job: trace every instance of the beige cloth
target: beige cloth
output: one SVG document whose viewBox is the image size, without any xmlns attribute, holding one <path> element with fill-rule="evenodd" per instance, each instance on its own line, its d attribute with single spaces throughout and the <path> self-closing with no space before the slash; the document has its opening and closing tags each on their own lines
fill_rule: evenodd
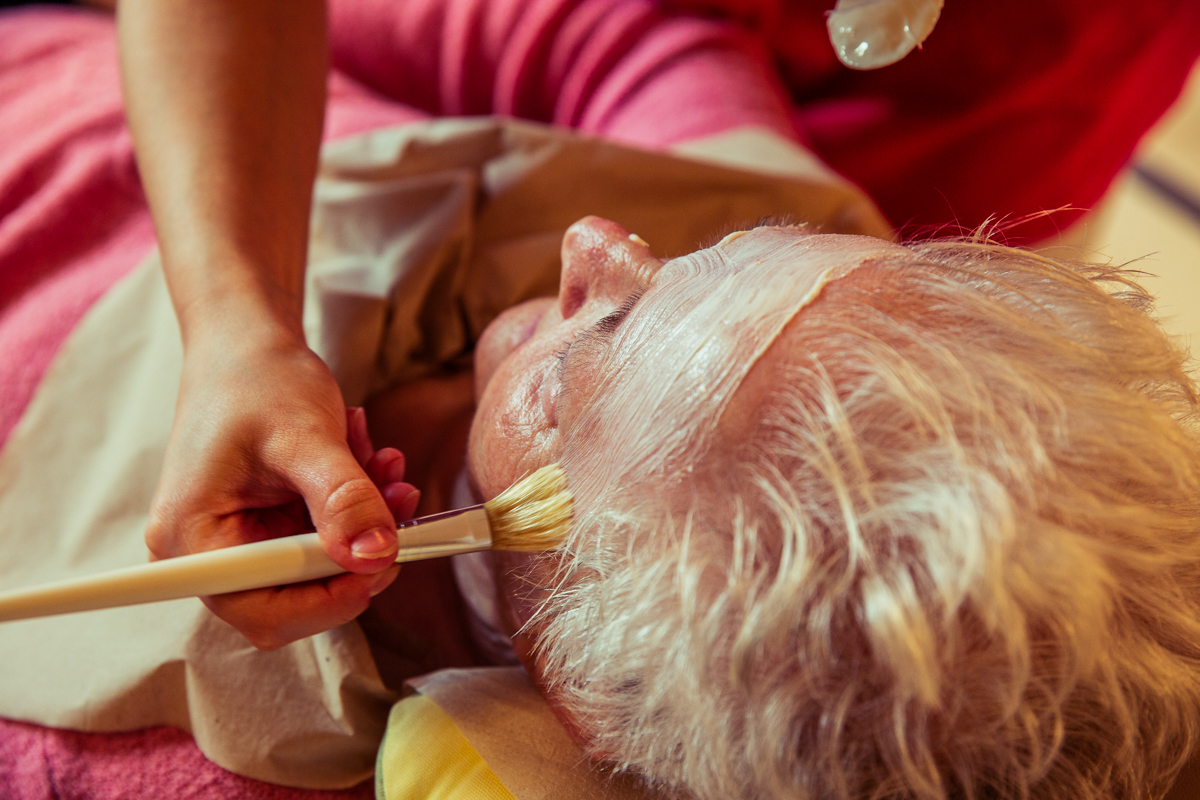
<svg viewBox="0 0 1200 800">
<path fill-rule="evenodd" d="M 516 302 L 556 290 L 560 236 L 568 224 L 588 213 L 610 217 L 642 235 L 660 255 L 685 253 L 721 225 L 783 211 L 832 231 L 888 234 L 882 219 L 861 193 L 835 179 L 798 168 L 793 179 L 741 171 L 628 149 L 528 123 L 475 119 L 441 120 L 369 133 L 327 146 L 315 197 L 305 325 L 311 345 L 329 363 L 352 405 L 370 392 L 468 357 L 470 345 L 491 317 Z M 66 728 L 108 732 L 166 723 L 191 732 L 205 755 L 233 772 L 285 785 L 322 788 L 349 786 L 369 776 L 392 696 L 380 681 L 361 630 L 354 623 L 270 653 L 258 652 L 193 599 L 0 625 L 0 715 Z M 96 304 L 63 347 L 0 457 L 0 588 L 13 588 L 145 562 L 142 534 L 170 428 L 182 358 L 178 333 L 156 255 L 151 257 Z M 708 161 L 721 157 L 720 140 L 699 146 Z"/>
</svg>

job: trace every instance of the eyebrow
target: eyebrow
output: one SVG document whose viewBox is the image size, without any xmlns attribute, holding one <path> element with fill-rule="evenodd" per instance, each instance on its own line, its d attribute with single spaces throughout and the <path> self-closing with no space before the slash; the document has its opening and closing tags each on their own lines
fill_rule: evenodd
<svg viewBox="0 0 1200 800">
<path fill-rule="evenodd" d="M 562 353 L 558 369 L 558 379 L 561 386 L 565 383 L 565 378 L 571 369 L 572 361 L 572 351 L 579 352 L 574 346 L 581 342 L 610 343 L 618 329 L 645 293 L 645 288 L 638 288 L 619 307 L 579 333 L 567 346 Z"/>
</svg>

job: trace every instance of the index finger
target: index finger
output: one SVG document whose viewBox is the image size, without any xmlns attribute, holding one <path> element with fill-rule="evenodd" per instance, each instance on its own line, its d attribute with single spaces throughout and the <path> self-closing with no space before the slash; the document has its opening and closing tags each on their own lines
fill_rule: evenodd
<svg viewBox="0 0 1200 800">
<path fill-rule="evenodd" d="M 385 589 L 398 576 L 399 564 L 375 575 L 345 574 L 321 580 L 292 585 L 203 597 L 202 601 L 215 615 L 236 628 L 258 649 L 273 650 L 295 641 L 337 627 L 354 619 L 366 610 L 372 597 Z"/>
</svg>

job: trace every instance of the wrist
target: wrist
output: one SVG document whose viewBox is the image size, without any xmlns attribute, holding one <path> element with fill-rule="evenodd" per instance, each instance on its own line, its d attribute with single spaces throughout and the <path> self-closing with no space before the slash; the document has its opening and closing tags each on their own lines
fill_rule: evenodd
<svg viewBox="0 0 1200 800">
<path fill-rule="evenodd" d="M 292 292 L 250 276 L 239 279 L 227 279 L 175 302 L 175 306 L 185 351 L 210 340 L 221 339 L 258 349 L 306 347 L 302 323 L 303 297 L 301 292 Z"/>
</svg>

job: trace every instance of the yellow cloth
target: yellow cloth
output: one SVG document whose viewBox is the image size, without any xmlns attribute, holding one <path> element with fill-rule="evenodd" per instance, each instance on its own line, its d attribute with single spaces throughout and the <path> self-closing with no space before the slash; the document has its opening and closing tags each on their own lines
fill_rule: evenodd
<svg viewBox="0 0 1200 800">
<path fill-rule="evenodd" d="M 389 715 L 386 735 L 379 753 L 376 775 L 376 792 L 378 800 L 516 800 L 460 732 L 451 719 L 436 703 L 419 694 L 414 694 L 394 705 Z"/>
</svg>

